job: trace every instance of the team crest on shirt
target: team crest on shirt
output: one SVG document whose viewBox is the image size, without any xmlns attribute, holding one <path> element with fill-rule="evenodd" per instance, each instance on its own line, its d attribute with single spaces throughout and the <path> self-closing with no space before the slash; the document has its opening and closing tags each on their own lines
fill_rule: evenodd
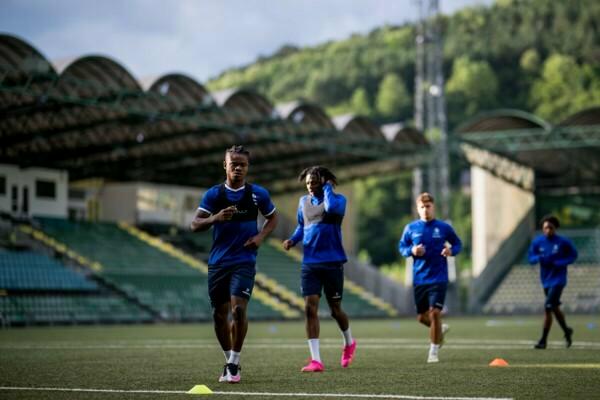
<svg viewBox="0 0 600 400">
<path fill-rule="evenodd" d="M 558 252 L 559 247 L 558 244 L 554 244 L 552 251 L 553 254 L 559 253 Z"/>
<path fill-rule="evenodd" d="M 252 193 L 252 199 L 255 206 L 258 206 L 257 201 L 258 203 L 257 197 L 255 193 Z"/>
<path fill-rule="evenodd" d="M 440 228 L 435 227 L 433 233 L 432 238 L 441 238 L 441 233 L 439 229 Z"/>
</svg>

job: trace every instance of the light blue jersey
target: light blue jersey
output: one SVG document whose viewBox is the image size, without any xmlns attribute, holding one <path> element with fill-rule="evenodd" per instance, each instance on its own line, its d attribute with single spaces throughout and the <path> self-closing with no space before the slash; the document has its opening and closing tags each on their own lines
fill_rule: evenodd
<svg viewBox="0 0 600 400">
<path fill-rule="evenodd" d="M 301 240 L 303 244 L 303 264 L 345 263 L 347 259 L 342 243 L 341 224 L 345 213 L 346 199 L 342 194 L 335 193 L 331 184 L 327 183 L 323 186 L 323 193 L 321 197 L 306 195 L 300 198 L 297 214 L 297 220 L 298 224 L 290 240 L 295 244 Z"/>
</svg>

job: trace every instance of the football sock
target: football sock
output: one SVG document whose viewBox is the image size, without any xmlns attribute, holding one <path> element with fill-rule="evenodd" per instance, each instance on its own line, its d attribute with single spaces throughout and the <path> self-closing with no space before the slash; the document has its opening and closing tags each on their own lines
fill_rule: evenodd
<svg viewBox="0 0 600 400">
<path fill-rule="evenodd" d="M 344 345 L 347 346 L 351 345 L 353 341 L 351 332 L 350 327 L 345 331 L 342 331 L 342 333 L 344 341 Z"/>
<path fill-rule="evenodd" d="M 437 354 L 439 349 L 439 345 L 437 344 L 431 343 L 430 346 L 430 353 L 432 353 Z"/>
<path fill-rule="evenodd" d="M 231 352 L 231 350 L 226 350 L 228 351 L 223 351 L 223 355 L 224 353 L 226 363 L 228 362 Z"/>
<path fill-rule="evenodd" d="M 308 342 L 310 350 L 311 355 L 311 359 L 316 361 L 321 362 L 319 346 L 319 339 L 308 339 Z"/>
<path fill-rule="evenodd" d="M 230 363 L 238 365 L 240 362 L 240 352 L 231 351 L 231 353 L 227 362 Z"/>
</svg>

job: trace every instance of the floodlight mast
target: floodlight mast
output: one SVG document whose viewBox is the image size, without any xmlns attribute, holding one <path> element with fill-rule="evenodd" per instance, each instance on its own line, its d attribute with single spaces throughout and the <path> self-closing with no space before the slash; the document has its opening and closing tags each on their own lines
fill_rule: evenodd
<svg viewBox="0 0 600 400">
<path fill-rule="evenodd" d="M 444 88 L 443 65 L 443 47 L 442 32 L 439 5 L 439 0 L 414 0 L 418 8 L 418 19 L 415 42 L 416 49 L 414 113 L 415 127 L 426 134 L 433 145 L 433 156 L 426 172 L 421 168 L 415 169 L 413 175 L 413 193 L 415 197 L 426 188 L 435 196 L 439 198 L 439 210 L 443 219 L 449 219 L 449 165 L 446 109 Z"/>
</svg>

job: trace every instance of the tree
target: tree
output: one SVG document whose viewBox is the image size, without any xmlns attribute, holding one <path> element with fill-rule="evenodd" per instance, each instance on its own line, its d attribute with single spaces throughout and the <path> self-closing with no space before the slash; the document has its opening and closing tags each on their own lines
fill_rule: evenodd
<svg viewBox="0 0 600 400">
<path fill-rule="evenodd" d="M 404 114 L 406 110 L 411 104 L 411 98 L 403 81 L 394 73 L 387 73 L 381 82 L 378 89 L 376 101 L 376 108 L 379 114 L 385 117 L 397 117 Z"/>
<path fill-rule="evenodd" d="M 462 115 L 462 118 L 469 117 L 480 111 L 495 107 L 498 88 L 498 80 L 494 72 L 487 61 L 474 61 L 465 56 L 456 59 L 452 68 L 452 74 L 446 85 L 448 97 L 448 107 L 452 115 Z"/>
<path fill-rule="evenodd" d="M 365 116 L 369 116 L 371 113 L 371 109 L 368 98 L 367 93 L 365 89 L 360 87 L 354 91 L 350 102 L 351 108 L 353 113 Z"/>
<path fill-rule="evenodd" d="M 534 82 L 531 93 L 531 104 L 535 109 L 535 113 L 554 122 L 558 122 L 569 115 L 596 104 L 600 103 L 600 75 L 597 70 L 585 64 L 580 66 L 573 57 L 560 54 L 553 54 L 544 63 L 541 77 Z"/>
</svg>

